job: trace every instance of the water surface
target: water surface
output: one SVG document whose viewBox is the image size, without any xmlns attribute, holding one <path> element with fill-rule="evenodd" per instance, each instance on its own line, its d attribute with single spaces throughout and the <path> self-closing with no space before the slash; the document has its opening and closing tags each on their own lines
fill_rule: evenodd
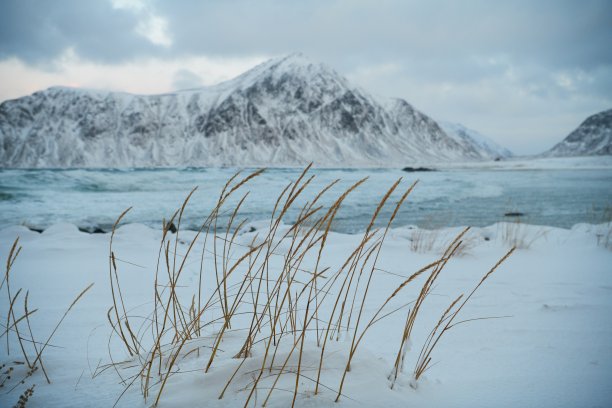
<svg viewBox="0 0 612 408">
<path fill-rule="evenodd" d="M 361 178 L 368 177 L 368 181 L 346 199 L 333 227 L 336 231 L 352 233 L 363 231 L 383 194 L 401 176 L 405 188 L 419 178 L 419 183 L 397 218 L 395 226 L 412 224 L 428 228 L 463 225 L 484 226 L 510 218 L 503 215 L 512 212 L 524 213 L 521 222 L 562 227 L 568 227 L 581 222 L 597 223 L 607 221 L 612 203 L 612 170 L 461 170 L 408 173 L 393 169 L 316 169 L 311 171 L 315 178 L 287 216 L 287 222 L 294 220 L 303 204 L 334 179 L 342 180 L 321 199 L 322 205 L 328 205 L 349 186 Z M 159 227 L 163 218 L 169 218 L 193 187 L 198 187 L 187 209 L 184 225 L 196 229 L 214 205 L 224 184 L 238 170 L 229 168 L 186 168 L 188 169 L 77 170 L 0 170 L 0 228 L 18 224 L 43 229 L 57 222 L 69 222 L 83 228 L 109 228 L 120 213 L 127 207 L 133 207 L 126 221 Z M 265 173 L 242 188 L 229 205 L 235 204 L 243 193 L 250 192 L 241 212 L 242 217 L 252 221 L 270 218 L 275 200 L 285 186 L 299 176 L 300 169 L 268 169 Z M 386 216 L 391 210 L 390 205 L 385 211 Z"/>
</svg>

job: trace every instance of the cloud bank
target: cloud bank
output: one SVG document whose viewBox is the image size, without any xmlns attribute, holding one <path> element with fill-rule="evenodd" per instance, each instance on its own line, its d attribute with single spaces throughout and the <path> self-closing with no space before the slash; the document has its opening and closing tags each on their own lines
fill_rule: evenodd
<svg viewBox="0 0 612 408">
<path fill-rule="evenodd" d="M 182 0 L 167 2 L 148 0 L 59 0 L 55 1 L 6 0 L 0 4 L 0 76 L 9 79 L 0 90 L 0 100 L 17 97 L 50 85 L 71 85 L 146 93 L 154 93 L 211 84 L 231 77 L 266 58 L 301 51 L 313 59 L 325 62 L 375 95 L 403 97 L 434 118 L 461 122 L 482 132 L 519 153 L 535 153 L 550 147 L 577 126 L 584 117 L 612 106 L 612 3 L 608 1 L 440 1 L 376 1 L 346 0 L 310 1 Z"/>
</svg>

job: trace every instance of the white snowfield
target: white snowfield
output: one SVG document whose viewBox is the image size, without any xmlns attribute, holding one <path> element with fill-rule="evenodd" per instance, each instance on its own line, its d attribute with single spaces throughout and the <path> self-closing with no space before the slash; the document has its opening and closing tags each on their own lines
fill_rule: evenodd
<svg viewBox="0 0 612 408">
<path fill-rule="evenodd" d="M 447 135 L 434 120 L 414 108 L 403 99 L 378 100 L 349 82 L 331 68 L 297 54 L 266 62 L 229 81 L 213 86 L 159 95 L 142 95 L 56 87 L 0 104 L 0 166 L 24 168 L 236 166 L 300 166 L 312 162 L 317 166 L 346 167 L 387 167 L 462 160 L 489 160 L 507 154 L 490 144 L 484 144 L 466 135 L 459 138 Z"/>
<path fill-rule="evenodd" d="M 399 310 L 375 324 L 357 349 L 338 404 L 334 401 L 353 337 L 352 330 L 328 342 L 319 393 L 313 393 L 320 351 L 312 329 L 305 341 L 296 407 L 607 407 L 612 401 L 612 257 L 610 242 L 612 224 L 578 225 L 569 230 L 517 224 L 498 224 L 468 231 L 463 252 L 448 262 L 417 318 L 402 371 L 392 390 L 389 377 L 398 350 L 407 313 L 426 279 L 424 275 L 405 286 L 385 311 Z M 0 391 L 0 406 L 12 406 L 26 386 L 37 383 L 27 407 L 110 407 L 117 401 L 127 384 L 137 379 L 116 404 L 121 407 L 150 407 L 161 384 L 155 381 L 148 402 L 143 401 L 138 373 L 139 361 L 147 356 L 130 357 L 111 329 L 106 315 L 112 303 L 109 275 L 109 234 L 85 234 L 69 224 L 58 224 L 39 234 L 17 225 L 0 231 L 0 262 L 3 266 L 16 236 L 22 248 L 9 277 L 13 294 L 20 288 L 28 292 L 29 309 L 38 309 L 30 318 L 35 339 L 44 342 L 76 295 L 91 282 L 95 284 L 72 309 L 45 350 L 42 360 L 52 383 L 47 385 L 40 370 L 26 379 L 26 384 L 7 394 L 7 387 L 26 372 L 22 365 L 14 367 L 13 378 Z M 159 407 L 243 407 L 261 362 L 265 342 L 257 343 L 222 399 L 217 399 L 228 379 L 243 360 L 234 358 L 244 341 L 243 323 L 238 316 L 223 340 L 209 372 L 203 373 L 211 354 L 210 347 L 222 324 L 209 326 L 201 338 L 188 342 L 194 352 L 181 354 L 160 398 Z M 367 321 L 404 279 L 439 257 L 460 228 L 429 231 L 403 227 L 389 230 L 362 313 Z M 153 306 L 153 285 L 161 232 L 138 224 L 128 224 L 118 228 L 113 246 L 122 293 L 133 322 L 145 323 Z M 514 243 L 520 247 L 488 278 L 462 310 L 458 320 L 497 317 L 460 324 L 448 331 L 433 351 L 431 367 L 416 383 L 412 373 L 421 347 L 445 310 L 460 293 L 468 293 Z M 329 278 L 358 243 L 363 235 L 331 234 L 319 268 Z M 297 355 L 291 360 L 266 406 L 290 407 L 293 396 Z M 188 262 L 177 285 L 187 308 L 198 281 L 201 241 L 192 262 Z M 241 245 L 255 244 L 268 224 L 260 221 L 247 226 L 236 242 Z M 8 356 L 4 336 L 1 340 L 0 358 L 5 370 L 21 355 L 13 332 Z M 261 406 L 273 380 L 274 370 L 251 399 L 250 406 Z M 206 295 L 215 285 L 211 253 L 205 252 Z M 281 242 L 269 267 L 272 276 L 290 248 Z M 196 232 L 180 231 L 176 252 L 183 255 Z M 0 294 L 2 322 L 6 321 L 9 306 L 5 286 Z M 236 245 L 231 251 L 232 260 L 240 256 L 246 249 Z M 276 356 L 279 367 L 289 350 L 281 348 Z M 221 317 L 219 308 L 212 308 L 206 319 Z M 316 259 L 306 259 L 301 268 L 312 268 Z M 20 316 L 24 310 L 21 296 L 15 307 Z M 143 329 L 137 333 L 145 340 L 150 333 Z M 241 280 L 242 268 L 236 272 L 236 282 Z M 175 234 L 168 235 L 174 249 Z M 303 314 L 306 303 L 297 308 Z"/>
</svg>

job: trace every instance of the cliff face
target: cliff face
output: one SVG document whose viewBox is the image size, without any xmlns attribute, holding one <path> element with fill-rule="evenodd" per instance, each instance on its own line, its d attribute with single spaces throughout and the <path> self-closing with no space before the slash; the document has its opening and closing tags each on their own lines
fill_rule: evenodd
<svg viewBox="0 0 612 408">
<path fill-rule="evenodd" d="M 211 87 L 150 96 L 61 88 L 50 89 L 0 104 L 0 162 L 2 167 L 92 167 L 237 166 L 261 165 L 292 166 L 312 162 L 320 166 L 401 166 L 414 161 L 438 161 L 484 159 L 489 158 L 475 147 L 448 136 L 435 121 L 415 109 L 404 100 L 378 101 L 324 65 L 311 62 L 299 54 L 263 63 L 234 79 Z"/>
</svg>

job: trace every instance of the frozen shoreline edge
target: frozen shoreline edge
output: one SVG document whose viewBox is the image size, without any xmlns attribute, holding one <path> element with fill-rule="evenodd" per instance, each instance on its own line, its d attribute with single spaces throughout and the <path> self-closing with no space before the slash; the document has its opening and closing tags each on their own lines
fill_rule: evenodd
<svg viewBox="0 0 612 408">
<path fill-rule="evenodd" d="M 11 225 L 0 227 L 0 233 L 21 230 L 27 233 L 44 234 L 50 231 L 64 230 L 82 233 L 89 235 L 106 235 L 111 233 L 111 230 L 104 230 L 99 226 L 94 226 L 89 230 L 72 223 L 66 222 L 52 223 L 49 227 L 43 229 L 20 224 Z M 541 229 L 567 231 L 584 230 L 612 227 L 612 221 L 597 223 L 576 223 L 570 227 L 566 228 L 548 225 L 523 223 L 515 219 L 510 218 L 506 221 L 501 221 L 484 226 L 469 226 L 472 230 L 488 230 L 495 229 L 507 224 L 515 225 L 528 229 Z M 415 230 L 433 232 L 446 232 L 459 231 L 468 227 L 467 225 L 450 226 L 438 228 L 424 228 L 411 224 L 400 226 L 392 226 L 389 231 L 411 231 Z M 244 225 L 238 236 L 263 230 L 269 225 L 270 220 L 263 219 L 250 222 Z M 155 233 L 162 233 L 162 228 L 155 228 L 145 224 L 137 222 L 128 222 L 117 226 L 116 233 L 125 228 L 145 228 Z M 358 236 L 363 234 L 363 231 L 354 233 L 339 232 L 331 230 L 331 233 L 338 236 Z M 181 228 L 180 233 L 197 233 L 198 230 L 190 228 Z M 289 228 L 292 224 L 280 223 Z M 168 233 L 174 235 L 173 231 Z"/>
</svg>

